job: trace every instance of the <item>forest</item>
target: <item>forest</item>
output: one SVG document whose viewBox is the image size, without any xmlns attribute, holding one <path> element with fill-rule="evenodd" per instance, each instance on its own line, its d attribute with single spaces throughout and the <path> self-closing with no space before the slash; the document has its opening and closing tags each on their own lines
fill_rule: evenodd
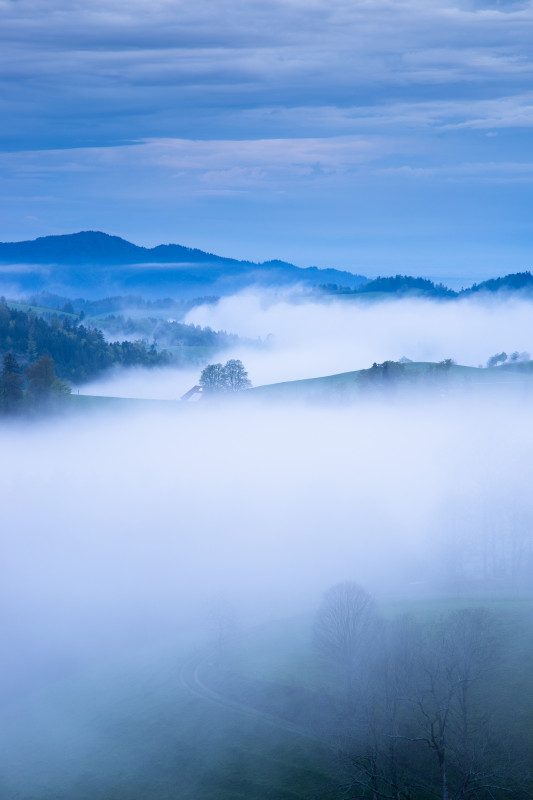
<svg viewBox="0 0 533 800">
<path fill-rule="evenodd" d="M 0 380 L 0 408 L 11 411 L 17 407 L 29 375 L 28 370 L 45 357 L 46 369 L 52 376 L 48 382 L 64 390 L 66 381 L 81 384 L 113 367 L 150 367 L 180 364 L 198 358 L 197 352 L 216 351 L 239 341 L 239 337 L 171 320 L 145 317 L 134 320 L 121 315 L 111 314 L 101 317 L 101 328 L 85 316 L 85 309 L 101 313 L 120 304 L 116 298 L 100 303 L 78 303 L 76 312 L 72 303 L 64 303 L 61 310 L 23 309 L 20 304 L 8 303 L 0 297 L 0 358 L 4 360 Z M 148 311 L 157 305 L 143 302 L 136 306 Z M 179 303 L 174 305 L 181 315 L 188 306 Z M 160 345 L 161 339 L 171 348 L 172 352 Z M 169 301 L 163 301 L 165 310 Z M 134 298 L 124 298 L 126 303 Z M 31 391 L 31 380 L 28 385 Z"/>
</svg>

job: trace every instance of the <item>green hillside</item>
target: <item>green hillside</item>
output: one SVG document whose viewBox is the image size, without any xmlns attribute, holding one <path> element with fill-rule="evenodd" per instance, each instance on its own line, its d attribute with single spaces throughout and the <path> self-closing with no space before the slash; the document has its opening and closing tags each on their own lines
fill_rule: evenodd
<svg viewBox="0 0 533 800">
<path fill-rule="evenodd" d="M 462 366 L 445 361 L 440 363 L 426 362 L 411 362 L 405 363 L 389 361 L 382 364 L 374 364 L 371 368 L 316 378 L 285 382 L 260 386 L 247 390 L 247 396 L 272 400 L 354 400 L 377 394 L 396 394 L 412 390 L 428 390 L 440 393 L 464 389 L 500 390 L 506 387 L 527 387 L 531 384 L 533 375 L 533 361 L 511 363 L 489 368 Z"/>
<path fill-rule="evenodd" d="M 33 685 L 22 685 L 3 710 L 10 737 L 5 739 L 0 756 L 2 796 L 14 800 L 111 800 L 165 800 L 176 797 L 185 800 L 314 800 L 370 797 L 364 790 L 346 794 L 346 786 L 358 778 L 359 726 L 368 724 L 359 712 L 360 704 L 345 706 L 342 687 L 328 679 L 329 667 L 318 658 L 312 643 L 312 616 L 268 623 L 217 646 L 206 647 L 205 634 L 187 634 L 154 641 L 113 660 L 102 657 L 96 669 L 73 665 L 54 679 L 36 674 Z M 401 610 L 410 612 L 410 626 L 421 626 L 429 633 L 447 615 L 482 611 L 493 624 L 498 657 L 484 665 L 474 683 L 473 710 L 490 708 L 496 741 L 491 743 L 491 755 L 508 746 L 516 760 L 498 790 L 467 795 L 480 798 L 526 797 L 531 783 L 526 766 L 532 753 L 531 672 L 527 667 L 533 654 L 530 631 L 531 601 L 482 600 L 466 602 L 427 598 L 422 606 L 404 599 Z M 427 800 L 438 795 L 438 776 L 429 751 L 422 740 L 412 751 L 398 746 L 402 779 L 410 773 L 419 786 L 412 800 Z M 391 600 L 378 608 L 390 626 L 405 624 L 406 617 Z M 378 745 L 389 738 L 381 729 L 375 751 L 385 771 L 387 764 Z M 60 718 L 63 728 L 50 737 L 50 724 Z M 361 681 L 373 681 L 363 663 L 359 665 Z M 457 788 L 457 773 L 450 765 L 450 784 Z M 470 737 L 483 743 L 483 735 L 474 727 Z"/>
</svg>

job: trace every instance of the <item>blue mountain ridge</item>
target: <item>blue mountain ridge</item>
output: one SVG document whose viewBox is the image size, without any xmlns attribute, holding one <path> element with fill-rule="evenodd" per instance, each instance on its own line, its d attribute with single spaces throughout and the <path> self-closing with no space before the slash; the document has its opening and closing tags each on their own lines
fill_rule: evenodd
<svg viewBox="0 0 533 800">
<path fill-rule="evenodd" d="M 207 290 L 224 295 L 252 285 L 269 287 L 299 284 L 311 286 L 321 283 L 336 283 L 353 289 L 367 282 L 367 278 L 346 271 L 313 267 L 302 268 L 280 260 L 257 263 L 224 257 L 176 244 L 165 244 L 150 248 L 138 246 L 118 237 L 95 231 L 84 231 L 78 233 L 43 237 L 29 241 L 0 243 L 0 277 L 0 286 L 14 287 L 20 291 L 52 290 L 65 292 L 80 291 L 89 296 L 103 292 L 140 292 L 152 296 L 164 294 L 187 297 Z"/>
<path fill-rule="evenodd" d="M 350 271 L 331 268 L 301 267 L 278 259 L 260 263 L 229 258 L 176 244 L 162 244 L 152 248 L 138 246 L 119 237 L 96 231 L 83 231 L 78 233 L 42 237 L 29 241 L 0 243 L 0 293 L 54 292 L 65 295 L 82 294 L 87 298 L 137 293 L 149 298 L 171 297 L 185 299 L 200 295 L 228 295 L 250 286 L 273 288 L 298 285 L 315 289 L 323 294 L 366 297 L 400 295 L 406 294 L 450 299 L 475 293 L 514 292 L 533 294 L 533 276 L 528 271 L 488 280 L 457 292 L 427 279 L 400 275 L 370 279 Z"/>
</svg>

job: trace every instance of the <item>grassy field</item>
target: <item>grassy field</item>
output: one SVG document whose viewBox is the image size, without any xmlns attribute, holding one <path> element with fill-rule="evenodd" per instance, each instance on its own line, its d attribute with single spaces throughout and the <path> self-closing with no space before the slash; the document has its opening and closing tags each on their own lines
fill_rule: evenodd
<svg viewBox="0 0 533 800">
<path fill-rule="evenodd" d="M 481 391 L 485 394 L 504 392 L 518 389 L 528 393 L 533 389 L 533 362 L 518 363 L 489 368 L 480 368 L 453 364 L 447 369 L 438 370 L 438 365 L 430 362 L 412 362 L 404 364 L 402 373 L 393 379 L 387 391 L 397 394 L 405 392 L 424 390 L 440 395 L 460 391 Z M 273 384 L 256 387 L 247 391 L 246 395 L 250 397 L 284 401 L 297 400 L 350 400 L 361 399 L 376 391 L 381 392 L 385 391 L 384 386 L 369 382 L 367 369 L 321 377 Z"/>
<path fill-rule="evenodd" d="M 173 400 L 163 400 L 143 399 L 103 396 L 79 394 L 76 392 L 62 398 L 68 410 L 83 412 L 88 411 L 137 411 L 145 411 L 161 409 L 167 410 L 176 409 L 183 409 L 185 405 Z"/>
<path fill-rule="evenodd" d="M 332 779 L 326 769 L 324 753 L 298 737 L 257 720 L 191 695 L 179 682 L 180 665 L 189 652 L 175 642 L 161 642 L 145 651 L 133 652 L 121 664 L 105 662 L 92 670 L 74 672 L 69 678 L 39 688 L 3 708 L 0 738 L 0 797 L 12 800 L 155 800 L 218 800 L 276 798 L 291 800 L 313 797 L 317 787 L 323 787 Z"/>
<path fill-rule="evenodd" d="M 337 763 L 329 747 L 261 719 L 261 714 L 249 715 L 192 694 L 180 682 L 180 666 L 201 642 L 191 633 L 140 647 L 108 661 L 104 657 L 91 667 L 73 669 L 67 677 L 38 684 L 4 703 L 0 733 L 0 797 L 11 800 L 233 800 L 339 798 Z M 243 634 L 216 652 L 205 675 L 227 692 L 238 686 L 246 702 L 257 703 L 257 692 L 262 692 L 263 702 L 274 703 L 282 688 L 300 687 L 300 698 L 315 698 L 318 679 L 312 660 L 311 636 L 312 616 L 269 623 Z M 484 603 L 497 617 L 506 642 L 505 657 L 495 667 L 501 689 L 497 712 L 501 735 L 524 736 L 533 759 L 533 678 L 530 667 L 533 659 L 532 601 L 500 601 L 492 599 Z M 407 611 L 426 619 L 469 603 L 445 600 L 386 602 L 381 607 L 386 616 Z M 296 698 L 291 691 L 292 714 Z"/>
<path fill-rule="evenodd" d="M 33 311 L 40 316 L 56 316 L 60 318 L 63 318 L 67 317 L 77 321 L 79 320 L 79 315 L 67 312 L 54 308 L 35 305 L 31 305 L 26 303 L 20 303 L 12 301 L 7 301 L 7 306 L 17 311 L 22 311 L 26 313 Z"/>
</svg>

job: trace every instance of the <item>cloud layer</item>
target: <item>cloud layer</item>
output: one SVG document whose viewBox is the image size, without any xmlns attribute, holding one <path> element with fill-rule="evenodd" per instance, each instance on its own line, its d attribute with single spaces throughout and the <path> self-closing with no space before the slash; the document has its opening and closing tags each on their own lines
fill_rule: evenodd
<svg viewBox="0 0 533 800">
<path fill-rule="evenodd" d="M 218 354 L 219 361 L 234 357 L 243 361 L 255 386 L 271 383 L 317 377 L 367 368 L 375 361 L 399 360 L 403 355 L 415 361 L 437 361 L 450 358 L 461 364 L 472 366 L 485 365 L 489 357 L 497 353 L 533 352 L 532 301 L 511 298 L 492 300 L 473 298 L 450 302 L 413 299 L 374 303 L 345 300 L 317 303 L 298 292 L 281 294 L 250 291 L 222 299 L 218 303 L 194 308 L 187 316 L 186 322 L 239 334 L 245 338 L 262 340 L 260 347 L 240 346 L 230 352 Z M 105 376 L 82 388 L 83 393 L 158 399 L 175 400 L 198 382 L 201 366 L 181 370 L 130 370 Z"/>
</svg>

